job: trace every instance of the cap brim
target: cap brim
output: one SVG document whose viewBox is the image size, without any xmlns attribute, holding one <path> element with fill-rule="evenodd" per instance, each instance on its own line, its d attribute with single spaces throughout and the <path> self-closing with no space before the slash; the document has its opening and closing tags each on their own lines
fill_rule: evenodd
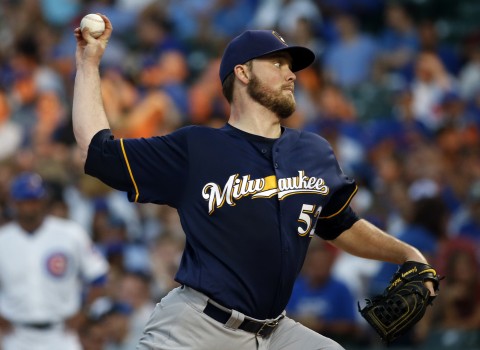
<svg viewBox="0 0 480 350">
<path fill-rule="evenodd" d="M 291 47 L 280 48 L 282 49 L 273 50 L 264 54 L 259 57 L 262 57 L 276 53 L 281 52 L 288 52 L 292 58 L 292 72 L 296 72 L 306 68 L 314 62 L 315 58 L 315 54 L 309 49 L 305 47 L 297 46 L 289 46 Z"/>
</svg>

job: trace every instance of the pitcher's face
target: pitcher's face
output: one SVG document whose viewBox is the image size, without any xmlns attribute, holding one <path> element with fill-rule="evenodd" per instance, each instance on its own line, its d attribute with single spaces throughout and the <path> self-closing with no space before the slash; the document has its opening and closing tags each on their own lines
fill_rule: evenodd
<svg viewBox="0 0 480 350">
<path fill-rule="evenodd" d="M 287 54 L 278 54 L 255 59 L 252 65 L 247 90 L 251 98 L 277 115 L 280 119 L 288 118 L 295 110 L 296 104 L 294 94 L 294 83 L 296 79 L 295 75 L 291 70 L 291 57 Z"/>
</svg>

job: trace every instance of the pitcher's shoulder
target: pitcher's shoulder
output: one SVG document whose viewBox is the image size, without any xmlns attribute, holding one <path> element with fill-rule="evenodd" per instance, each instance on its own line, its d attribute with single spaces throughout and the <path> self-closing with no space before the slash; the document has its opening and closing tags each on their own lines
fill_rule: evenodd
<svg viewBox="0 0 480 350">
<path fill-rule="evenodd" d="M 294 132 L 298 133 L 298 138 L 299 142 L 307 144 L 312 147 L 313 147 L 324 150 L 325 151 L 331 151 L 332 147 L 328 140 L 316 133 L 310 131 L 298 130 L 294 130 Z"/>
<path fill-rule="evenodd" d="M 180 128 L 173 132 L 176 133 L 182 133 L 186 135 L 195 137 L 196 136 L 207 136 L 220 135 L 225 133 L 225 131 L 221 128 L 215 128 L 207 126 L 199 125 L 188 125 Z"/>
<path fill-rule="evenodd" d="M 301 130 L 297 130 L 295 131 L 299 133 L 299 136 L 300 138 L 310 140 L 324 143 L 329 144 L 329 142 L 323 137 L 317 133 L 312 132 L 312 131 Z"/>
</svg>

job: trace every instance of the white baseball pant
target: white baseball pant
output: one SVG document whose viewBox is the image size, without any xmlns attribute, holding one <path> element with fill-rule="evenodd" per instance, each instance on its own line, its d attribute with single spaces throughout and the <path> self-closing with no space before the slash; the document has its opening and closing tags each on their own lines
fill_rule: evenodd
<svg viewBox="0 0 480 350">
<path fill-rule="evenodd" d="M 20 326 L 14 326 L 13 331 L 3 337 L 0 349 L 5 350 L 82 350 L 80 342 L 76 334 L 65 329 L 63 325 L 60 324 L 50 329 L 43 330 Z"/>
</svg>

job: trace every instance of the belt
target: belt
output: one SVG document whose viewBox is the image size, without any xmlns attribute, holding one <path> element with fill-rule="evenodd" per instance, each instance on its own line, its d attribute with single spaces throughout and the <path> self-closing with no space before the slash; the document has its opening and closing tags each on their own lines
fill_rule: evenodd
<svg viewBox="0 0 480 350">
<path fill-rule="evenodd" d="M 50 322 L 43 322 L 39 323 L 22 323 L 19 325 L 27 328 L 31 328 L 39 330 L 47 330 L 52 328 L 57 325 L 58 325 L 58 323 Z"/>
<path fill-rule="evenodd" d="M 284 313 L 277 318 L 273 320 L 268 320 L 264 321 L 249 319 L 244 319 L 242 323 L 237 328 L 248 332 L 256 334 L 258 336 L 264 337 L 268 337 L 279 323 L 282 318 L 284 318 Z M 231 316 L 231 312 L 225 311 L 214 305 L 210 302 L 208 302 L 207 305 L 203 311 L 206 315 L 223 324 L 227 323 Z"/>
</svg>

